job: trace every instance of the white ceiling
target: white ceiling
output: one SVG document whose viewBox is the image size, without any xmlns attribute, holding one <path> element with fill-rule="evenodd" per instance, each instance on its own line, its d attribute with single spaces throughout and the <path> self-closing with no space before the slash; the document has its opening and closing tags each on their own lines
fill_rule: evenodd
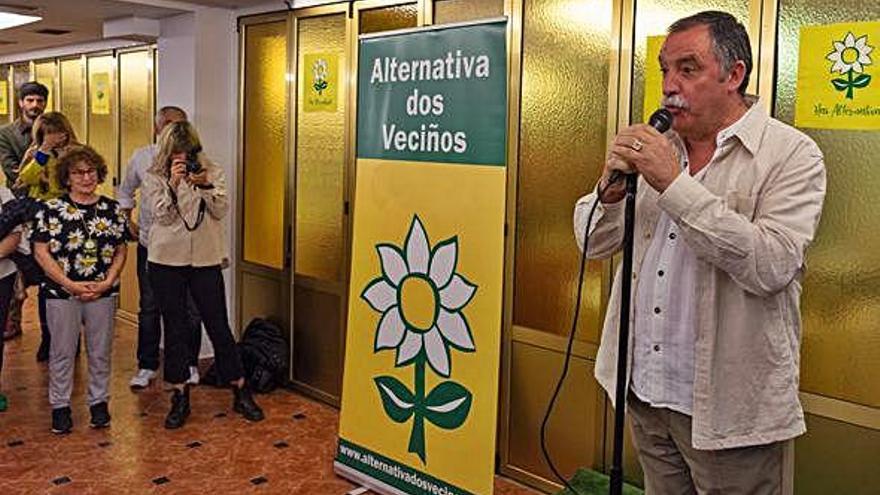
<svg viewBox="0 0 880 495">
<path fill-rule="evenodd" d="M 42 21 L 10 29 L 0 30 L 0 56 L 101 40 L 103 21 L 132 16 L 154 19 L 159 19 L 191 11 L 201 6 L 220 7 L 232 9 L 262 4 L 266 4 L 268 0 L 188 0 L 184 1 L 172 0 L 0 0 L 0 10 L 10 10 L 19 13 L 27 13 L 32 10 L 43 17 Z M 43 29 L 67 30 L 71 32 L 59 35 L 42 34 L 35 32 Z"/>
</svg>

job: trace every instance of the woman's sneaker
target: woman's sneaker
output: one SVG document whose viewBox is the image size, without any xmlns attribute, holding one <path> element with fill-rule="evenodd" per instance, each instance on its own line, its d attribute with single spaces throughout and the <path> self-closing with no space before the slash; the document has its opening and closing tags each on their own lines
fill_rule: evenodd
<svg viewBox="0 0 880 495">
<path fill-rule="evenodd" d="M 190 377 L 186 381 L 185 383 L 191 385 L 198 385 L 200 381 L 199 368 L 196 366 L 190 366 L 189 369 L 190 373 Z"/>
<path fill-rule="evenodd" d="M 108 410 L 108 405 L 105 401 L 91 406 L 90 407 L 90 411 L 91 417 L 90 426 L 97 429 L 101 428 L 105 428 L 110 425 L 111 417 Z"/>
<path fill-rule="evenodd" d="M 142 389 L 148 387 L 150 383 L 155 377 L 157 373 L 153 370 L 145 369 L 139 369 L 130 381 L 130 387 L 134 389 Z"/>
<path fill-rule="evenodd" d="M 60 407 L 52 410 L 52 433 L 59 434 L 66 434 L 71 432 L 73 424 L 70 407 Z"/>
</svg>

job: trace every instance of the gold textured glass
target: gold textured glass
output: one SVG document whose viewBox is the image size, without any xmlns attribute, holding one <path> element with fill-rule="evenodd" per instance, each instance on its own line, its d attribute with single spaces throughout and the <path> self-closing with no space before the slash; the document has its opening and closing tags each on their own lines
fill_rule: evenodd
<svg viewBox="0 0 880 495">
<path fill-rule="evenodd" d="M 56 70 L 57 68 L 55 60 L 36 62 L 34 65 L 34 79 L 48 88 L 49 92 L 49 96 L 47 100 L 46 111 L 53 111 L 55 107 L 54 103 L 57 98 L 55 80 L 56 82 Z"/>
<path fill-rule="evenodd" d="M 572 210 L 577 199 L 591 190 L 601 172 L 604 161 L 607 124 L 609 61 L 611 42 L 611 3 L 600 0 L 577 2 L 561 0 L 539 0 L 524 3 L 522 104 L 519 159 L 517 183 L 515 273 L 513 311 L 513 324 L 562 335 L 569 332 L 579 265 L 579 253 L 572 231 Z M 580 338 L 597 343 L 602 294 L 601 286 L 603 262 L 589 263 L 579 329 Z"/>
<path fill-rule="evenodd" d="M 295 274 L 331 281 L 341 280 L 343 272 L 343 229 L 342 224 L 345 159 L 345 112 L 346 108 L 345 87 L 345 16 L 341 14 L 300 19 L 298 23 L 298 53 L 296 143 L 296 181 Z M 313 84 L 312 67 L 306 66 L 305 56 L 322 55 L 329 63 L 330 70 L 336 70 L 335 82 L 336 111 L 309 111 L 304 101 L 307 89 Z"/>
<path fill-rule="evenodd" d="M 83 62 L 81 57 L 67 59 L 62 59 L 59 64 L 60 84 L 59 94 L 60 98 L 59 105 L 60 110 L 67 117 L 80 140 L 86 140 L 85 115 L 85 91 Z"/>
<path fill-rule="evenodd" d="M 114 181 L 117 176 L 117 151 L 118 137 L 116 123 L 117 104 L 116 99 L 116 58 L 110 55 L 87 56 L 88 88 L 88 106 L 87 110 L 88 126 L 88 133 L 87 142 L 92 147 L 103 157 L 107 164 L 108 172 L 104 182 L 98 189 L 98 193 L 112 197 L 114 193 Z"/>
<path fill-rule="evenodd" d="M 491 18 L 495 17 L 502 16 L 504 12 L 504 0 L 435 0 L 433 5 L 434 9 L 433 18 L 434 24 L 442 24 L 468 21 Z"/>
<path fill-rule="evenodd" d="M 416 3 L 365 10 L 360 13 L 359 33 L 363 34 L 401 29 L 415 27 L 418 21 L 418 8 Z"/>
<path fill-rule="evenodd" d="M 876 157 L 880 155 L 880 133 L 871 131 L 801 129 L 817 142 L 824 154 L 827 173 L 827 190 L 822 218 L 817 237 L 808 251 L 806 275 L 803 281 L 802 315 L 803 323 L 801 374 L 801 390 L 878 408 L 880 404 L 880 279 L 880 231 L 877 227 L 880 216 L 880 204 L 874 198 L 876 194 L 875 182 L 880 178 Z M 818 0 L 807 2 L 781 0 L 780 5 L 775 117 L 793 125 L 797 82 L 800 27 L 807 25 L 877 20 L 880 16 L 880 4 L 873 2 Z M 880 62 L 880 51 L 875 48 L 871 55 L 875 65 Z M 880 91 L 876 81 L 866 91 Z M 868 41 L 869 45 L 880 46 L 880 40 Z M 835 48 L 829 43 L 829 52 Z"/>
<path fill-rule="evenodd" d="M 153 50 L 148 48 L 143 50 L 119 53 L 120 134 L 119 145 L 121 162 L 120 167 L 120 175 L 123 179 L 127 171 L 127 163 L 135 150 L 152 142 L 154 117 L 154 63 Z M 119 308 L 135 315 L 139 307 L 139 294 L 136 273 L 136 256 L 128 256 L 123 273 L 120 279 L 121 287 L 119 297 Z M 131 218 L 138 218 L 136 210 Z"/>
<path fill-rule="evenodd" d="M 666 36 L 668 26 L 678 19 L 706 10 L 718 10 L 727 12 L 733 15 L 749 29 L 750 25 L 749 9 L 750 5 L 749 0 L 715 0 L 708 2 L 696 2 L 692 0 L 643 0 L 636 3 L 635 29 L 631 110 L 630 115 L 633 123 L 643 121 L 643 116 L 645 92 L 645 75 L 647 44 L 647 36 Z M 755 44 L 759 38 L 756 33 L 749 32 L 750 38 Z"/>
<path fill-rule="evenodd" d="M 153 56 L 151 49 L 133 52 L 121 53 L 119 57 L 120 71 L 120 156 L 125 164 L 136 149 L 152 143 L 154 112 L 153 108 L 154 102 Z M 121 173 L 124 177 L 125 171 L 123 165 Z"/>
<path fill-rule="evenodd" d="M 13 106 L 14 118 L 17 118 L 20 112 L 18 105 L 18 90 L 23 84 L 31 80 L 32 76 L 29 63 L 26 62 L 22 63 L 17 63 L 12 66 L 13 72 L 13 91 L 12 89 L 13 97 L 12 102 L 14 102 Z"/>
<path fill-rule="evenodd" d="M 243 235 L 243 260 L 280 270 L 284 268 L 284 209 L 286 177 L 287 107 L 286 85 L 287 45 L 287 25 L 284 21 L 245 26 L 244 40 L 244 102 Z"/>
</svg>

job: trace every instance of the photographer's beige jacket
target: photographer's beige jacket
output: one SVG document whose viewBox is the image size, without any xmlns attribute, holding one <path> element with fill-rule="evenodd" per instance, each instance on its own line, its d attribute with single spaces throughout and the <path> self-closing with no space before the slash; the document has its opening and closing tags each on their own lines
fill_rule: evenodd
<svg viewBox="0 0 880 495">
<path fill-rule="evenodd" d="M 766 115 L 757 105 L 753 105 L 729 144 L 711 162 L 701 183 L 684 172 L 660 195 L 641 178 L 638 183 L 633 271 L 639 273 L 661 209 L 671 217 L 698 258 L 695 289 L 696 327 L 692 447 L 699 449 L 722 449 L 770 443 L 792 438 L 805 432 L 804 414 L 799 400 L 800 300 L 805 251 L 815 235 L 824 200 L 826 175 L 821 151 L 808 136 Z M 617 267 L 594 374 L 613 401 L 615 394 L 621 275 Z M 591 258 L 605 258 L 621 251 L 624 227 L 624 200 L 614 204 L 598 206 L 593 221 L 587 254 Z M 595 192 L 580 199 L 575 206 L 574 231 L 581 249 L 589 210 L 596 198 Z M 681 151 L 682 141 L 671 131 L 669 137 Z"/>
<path fill-rule="evenodd" d="M 153 223 L 149 231 L 148 258 L 150 262 L 172 266 L 191 266 L 200 267 L 221 265 L 227 254 L 225 229 L 222 221 L 229 210 L 225 174 L 221 168 L 213 164 L 202 162 L 208 173 L 208 180 L 214 187 L 210 189 L 201 189 L 191 186 L 182 180 L 173 194 L 166 177 L 150 169 L 145 177 L 141 192 L 142 200 L 150 203 L 153 214 Z M 187 229 L 183 219 L 192 227 L 197 222 L 199 205 L 203 198 L 205 202 L 205 213 L 201 224 L 191 232 Z"/>
</svg>

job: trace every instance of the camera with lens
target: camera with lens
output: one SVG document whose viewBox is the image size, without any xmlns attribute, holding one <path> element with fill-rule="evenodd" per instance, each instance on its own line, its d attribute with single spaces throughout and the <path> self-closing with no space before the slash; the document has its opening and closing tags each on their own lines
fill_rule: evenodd
<svg viewBox="0 0 880 495">
<path fill-rule="evenodd" d="M 199 173 L 202 169 L 201 163 L 198 160 L 198 155 L 203 149 L 199 146 L 198 146 L 187 152 L 186 159 L 186 174 L 192 174 Z"/>
</svg>

